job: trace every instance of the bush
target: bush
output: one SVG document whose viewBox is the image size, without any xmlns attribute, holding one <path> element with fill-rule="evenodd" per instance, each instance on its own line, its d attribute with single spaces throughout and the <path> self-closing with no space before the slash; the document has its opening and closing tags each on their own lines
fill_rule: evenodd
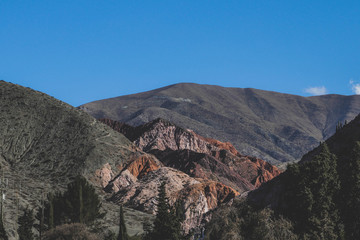
<svg viewBox="0 0 360 240">
<path fill-rule="evenodd" d="M 75 223 L 71 224 L 67 224 L 61 225 L 51 230 L 44 233 L 44 237 L 43 240 L 100 240 L 100 239 L 96 234 L 92 233 L 87 230 L 86 225 L 78 223 Z"/>
</svg>

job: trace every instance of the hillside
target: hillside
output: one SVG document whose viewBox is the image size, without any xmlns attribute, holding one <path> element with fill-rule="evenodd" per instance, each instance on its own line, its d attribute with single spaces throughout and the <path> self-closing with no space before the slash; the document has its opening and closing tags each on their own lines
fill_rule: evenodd
<svg viewBox="0 0 360 240">
<path fill-rule="evenodd" d="M 241 154 L 258 157 L 279 165 L 284 162 L 299 160 L 304 154 L 332 135 L 335 131 L 337 122 L 351 121 L 360 111 L 360 96 L 327 95 L 312 97 L 305 97 L 253 89 L 227 88 L 216 86 L 185 83 L 169 86 L 151 91 L 92 102 L 79 107 L 97 118 L 107 118 L 137 126 L 143 124 L 160 117 L 186 129 L 191 129 L 205 137 L 211 137 L 224 142 L 231 142 Z"/>
<path fill-rule="evenodd" d="M 103 231 L 117 231 L 118 217 L 118 203 L 125 206 L 125 218 L 130 235 L 143 234 L 143 223 L 151 223 L 156 211 L 157 189 L 164 180 L 167 184 L 166 190 L 172 205 L 180 201 L 184 215 L 183 229 L 188 232 L 209 219 L 208 213 L 224 203 L 228 203 L 241 193 L 252 189 L 280 173 L 278 170 L 262 160 L 239 155 L 231 144 L 204 138 L 191 131 L 179 128 L 164 120 L 155 121 L 136 128 L 124 124 L 116 125 L 130 138 L 135 142 L 130 141 L 122 134 L 101 123 L 88 114 L 47 95 L 21 86 L 1 81 L 0 86 L 1 99 L 0 108 L 0 169 L 8 183 L 4 211 L 4 227 L 10 238 L 16 239 L 16 225 L 17 213 L 21 213 L 23 207 L 29 207 L 37 212 L 41 204 L 41 200 L 47 193 L 61 191 L 78 175 L 82 175 L 94 186 L 102 201 L 102 211 L 106 215 L 95 225 Z M 167 162 L 170 158 L 161 146 L 167 148 L 177 143 L 182 142 L 176 150 L 182 151 L 187 144 L 190 148 L 189 159 L 174 150 L 176 157 L 190 164 L 196 164 L 195 168 L 178 168 L 176 162 L 171 163 Z M 158 136 L 170 133 L 173 129 L 179 133 L 162 139 L 160 144 L 153 140 L 161 140 Z M 220 164 L 223 166 L 212 175 L 210 171 Z M 193 158 L 193 156 L 201 152 L 200 158 Z M 156 155 L 146 154 L 145 150 Z M 157 154 L 153 150 L 162 151 Z M 19 199 L 19 209 L 16 203 Z M 160 161 L 156 156 L 161 157 Z"/>
<path fill-rule="evenodd" d="M 358 239 L 360 236 L 360 222 L 358 217 L 360 213 L 360 114 L 354 120 L 347 124 L 338 128 L 335 134 L 308 153 L 304 155 L 302 159 L 299 163 L 290 165 L 284 173 L 270 181 L 264 184 L 259 188 L 249 193 L 248 198 L 249 202 L 259 207 L 270 207 L 278 213 L 282 214 L 292 221 L 298 234 L 303 235 L 324 234 L 326 239 L 345 239 Z"/>
<path fill-rule="evenodd" d="M 11 238 L 16 236 L 15 230 L 16 208 L 17 195 L 19 197 L 20 207 L 29 207 L 37 210 L 40 205 L 41 197 L 50 192 L 61 191 L 76 175 L 83 175 L 95 185 L 100 192 L 101 182 L 106 181 L 102 176 L 96 175 L 96 171 L 105 165 L 110 166 L 115 175 L 119 172 L 119 168 L 128 161 L 130 157 L 144 154 L 133 146 L 131 142 L 121 134 L 106 126 L 84 112 L 42 93 L 17 85 L 0 81 L 0 161 L 1 171 L 8 182 L 6 193 L 4 221 L 5 228 Z M 127 209 L 125 215 L 129 218 L 129 231 L 133 234 L 142 230 L 141 218 L 149 218 L 149 215 Z M 109 213 L 105 216 L 103 224 L 107 227 L 117 226 L 117 206 L 104 201 L 103 207 Z"/>
<path fill-rule="evenodd" d="M 172 205 L 177 201 L 181 203 L 185 217 L 183 228 L 187 234 L 190 230 L 198 227 L 208 221 L 210 212 L 223 204 L 231 201 L 237 196 L 243 193 L 256 188 L 280 174 L 279 170 L 274 166 L 260 159 L 239 154 L 235 148 L 229 143 L 225 143 L 212 139 L 203 137 L 192 131 L 184 129 L 162 119 L 158 119 L 137 127 L 133 127 L 123 123 L 106 119 L 99 119 L 127 137 L 139 148 L 150 155 L 135 159 L 125 166 L 119 175 L 105 187 L 106 192 L 113 193 L 112 200 L 118 202 L 122 202 L 136 209 L 153 213 L 155 212 L 156 193 L 153 189 L 158 187 L 162 180 L 167 182 L 167 191 Z"/>
</svg>

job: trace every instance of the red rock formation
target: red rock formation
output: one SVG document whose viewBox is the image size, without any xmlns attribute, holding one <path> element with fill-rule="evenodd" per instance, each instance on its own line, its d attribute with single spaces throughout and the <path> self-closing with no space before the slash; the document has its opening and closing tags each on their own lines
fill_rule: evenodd
<svg viewBox="0 0 360 240">
<path fill-rule="evenodd" d="M 277 168 L 262 160 L 241 155 L 231 143 L 226 143 L 210 138 L 205 138 L 189 130 L 182 129 L 162 119 L 158 119 L 136 128 L 109 120 L 102 121 L 127 136 L 140 149 L 155 156 L 145 154 L 134 157 L 108 185 L 105 190 L 114 193 L 112 201 L 121 202 L 139 210 L 155 213 L 157 190 L 162 180 L 166 181 L 166 190 L 171 204 L 178 200 L 182 202 L 185 218 L 183 228 L 187 231 L 199 225 L 209 211 L 216 208 L 221 204 L 229 202 L 241 193 L 252 190 L 281 173 Z"/>
<path fill-rule="evenodd" d="M 152 171 L 156 170 L 162 166 L 162 164 L 160 164 L 158 160 L 155 160 L 155 158 L 146 154 L 138 157 L 131 161 L 126 167 L 126 168 L 134 177 L 139 178 L 140 178 Z"/>
<path fill-rule="evenodd" d="M 101 120 L 110 126 L 116 126 L 115 129 L 121 132 L 135 143 L 138 147 L 144 151 L 152 153 L 167 165 L 181 170 L 195 177 L 199 177 L 207 179 L 215 179 L 242 192 L 250 190 L 254 187 L 258 187 L 263 183 L 272 179 L 280 174 L 280 170 L 276 167 L 260 159 L 246 156 L 239 153 L 231 143 L 227 142 L 222 142 L 214 139 L 202 137 L 191 130 L 186 130 L 176 126 L 163 119 L 157 119 L 144 125 L 134 128 L 133 132 L 128 132 L 129 126 L 122 128 L 123 124 L 108 120 Z M 191 152 L 204 154 L 201 161 Z M 183 150 L 188 150 L 188 154 L 180 153 Z M 212 156 L 212 158 L 206 156 Z"/>
<path fill-rule="evenodd" d="M 227 203 L 240 193 L 223 184 L 218 182 L 193 178 L 178 170 L 167 167 L 161 167 L 156 170 L 147 172 L 148 174 L 133 181 L 130 185 L 126 184 L 122 186 L 117 185 L 117 192 L 113 195 L 112 200 L 116 202 L 126 203 L 129 206 L 139 210 L 155 214 L 156 212 L 156 200 L 159 186 L 163 180 L 166 184 L 166 193 L 172 206 L 176 201 L 180 201 L 184 211 L 185 216 L 185 220 L 183 224 L 183 229 L 187 232 L 191 229 L 199 225 L 208 212 L 216 208 L 223 203 Z M 124 177 L 124 174 L 129 174 L 129 170 L 125 167 L 117 179 Z"/>
</svg>

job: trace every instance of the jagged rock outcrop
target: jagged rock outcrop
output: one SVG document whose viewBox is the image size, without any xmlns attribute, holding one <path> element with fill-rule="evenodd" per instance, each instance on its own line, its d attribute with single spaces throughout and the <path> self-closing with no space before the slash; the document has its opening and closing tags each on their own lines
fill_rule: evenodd
<svg viewBox="0 0 360 240">
<path fill-rule="evenodd" d="M 218 182 L 200 179 L 195 179 L 180 171 L 169 167 L 161 167 L 152 171 L 148 171 L 146 175 L 138 178 L 130 185 L 120 186 L 111 199 L 116 202 L 126 203 L 126 206 L 154 214 L 156 213 L 156 208 L 158 189 L 163 180 L 166 184 L 166 191 L 170 201 L 170 205 L 174 205 L 176 201 L 180 202 L 184 212 L 185 220 L 183 224 L 183 229 L 187 232 L 191 229 L 200 225 L 208 212 L 216 208 L 221 204 L 231 201 L 236 196 L 240 194 L 233 189 Z M 122 178 L 124 174 L 130 174 L 126 167 L 118 177 Z"/>
<path fill-rule="evenodd" d="M 280 174 L 279 169 L 260 159 L 241 155 L 231 143 L 224 143 L 214 139 L 203 137 L 190 130 L 186 130 L 175 125 L 163 119 L 158 119 L 143 125 L 137 127 L 133 127 L 133 131 L 127 131 L 132 127 L 107 119 L 100 120 L 127 136 L 137 146 L 144 151 L 153 154 L 167 166 L 178 169 L 194 177 L 212 180 L 219 181 L 241 192 L 252 190 L 267 181 Z"/>
</svg>

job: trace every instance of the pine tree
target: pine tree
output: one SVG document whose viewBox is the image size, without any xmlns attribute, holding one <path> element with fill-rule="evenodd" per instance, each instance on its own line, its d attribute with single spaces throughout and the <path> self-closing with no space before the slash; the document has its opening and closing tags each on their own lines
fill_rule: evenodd
<svg viewBox="0 0 360 240">
<path fill-rule="evenodd" d="M 170 207 L 168 197 L 167 199 L 165 188 L 165 182 L 163 181 L 160 186 L 158 195 L 157 200 L 158 201 L 157 206 L 157 213 L 155 218 L 153 231 L 150 234 L 147 239 L 158 240 L 156 239 L 169 240 L 177 240 L 181 239 L 181 227 L 179 218 L 176 215 L 176 211 Z"/>
<path fill-rule="evenodd" d="M 128 240 L 128 236 L 126 227 L 124 218 L 123 207 L 124 206 L 120 205 L 120 216 L 119 221 L 120 219 L 119 226 L 119 232 L 117 240 Z"/>
<path fill-rule="evenodd" d="M 323 144 L 321 151 L 312 161 L 308 168 L 310 178 L 309 179 L 309 186 L 314 198 L 314 202 L 312 212 L 312 216 L 309 221 L 313 235 L 318 236 L 322 239 L 337 239 L 337 236 L 342 235 L 339 223 L 340 219 L 338 210 L 335 204 L 335 199 L 340 189 L 340 183 L 337 171 L 337 163 L 336 156 L 330 152 L 326 144 Z"/>
<path fill-rule="evenodd" d="M 18 222 L 19 225 L 18 230 L 19 240 L 33 240 L 34 238 L 34 236 L 32 230 L 34 223 L 33 211 L 26 208 L 27 209 L 24 209 L 23 215 L 19 217 Z"/>
<path fill-rule="evenodd" d="M 360 239 L 360 181 L 360 142 L 356 142 L 351 152 L 350 157 L 343 162 L 342 180 L 341 199 L 342 212 L 342 216 L 345 226 L 346 235 L 347 239 Z"/>
<path fill-rule="evenodd" d="M 343 234 L 343 230 L 340 223 L 339 212 L 335 203 L 337 197 L 340 189 L 340 183 L 337 171 L 337 163 L 336 156 L 330 152 L 325 143 L 320 146 L 322 151 L 310 161 L 302 164 L 294 164 L 289 166 L 285 176 L 285 193 L 282 205 L 287 206 L 282 209 L 283 214 L 288 216 L 292 220 L 296 222 L 295 226 L 298 233 L 307 234 L 314 239 L 341 239 Z"/>
</svg>

